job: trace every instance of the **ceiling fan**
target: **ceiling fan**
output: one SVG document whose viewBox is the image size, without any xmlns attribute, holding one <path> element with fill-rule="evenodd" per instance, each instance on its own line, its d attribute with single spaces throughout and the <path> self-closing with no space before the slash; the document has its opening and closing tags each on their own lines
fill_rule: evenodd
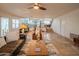
<svg viewBox="0 0 79 59">
<path fill-rule="evenodd" d="M 38 9 L 42 10 L 46 10 L 46 8 L 37 3 L 33 3 L 35 4 L 33 6 L 28 8 L 29 9 L 34 9 L 38 10 Z"/>
</svg>

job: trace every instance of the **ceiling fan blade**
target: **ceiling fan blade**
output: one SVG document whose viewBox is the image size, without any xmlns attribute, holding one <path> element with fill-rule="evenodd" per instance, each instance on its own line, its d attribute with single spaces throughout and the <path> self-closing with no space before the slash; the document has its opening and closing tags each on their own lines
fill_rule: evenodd
<svg viewBox="0 0 79 59">
<path fill-rule="evenodd" d="M 38 7 L 42 10 L 46 10 L 46 8 L 40 6 Z"/>
<path fill-rule="evenodd" d="M 35 3 L 33 6 L 28 8 L 29 9 L 37 9 L 37 8 L 41 10 L 47 10 L 47 9 L 41 6 L 39 5 L 41 4 Z"/>
<path fill-rule="evenodd" d="M 27 9 L 32 9 L 34 7 L 30 7 Z"/>
</svg>

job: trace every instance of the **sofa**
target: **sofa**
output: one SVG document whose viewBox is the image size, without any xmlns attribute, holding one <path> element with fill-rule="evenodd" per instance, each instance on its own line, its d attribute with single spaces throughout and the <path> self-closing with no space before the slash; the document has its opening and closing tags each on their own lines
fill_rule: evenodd
<svg viewBox="0 0 79 59">
<path fill-rule="evenodd" d="M 6 42 L 3 36 L 2 38 L 1 36 L 0 41 L 0 56 L 16 56 L 19 52 L 22 47 L 23 47 L 25 40 L 21 40 L 19 39 L 19 35 L 17 31 L 14 31 L 7 33 L 6 38 Z"/>
</svg>

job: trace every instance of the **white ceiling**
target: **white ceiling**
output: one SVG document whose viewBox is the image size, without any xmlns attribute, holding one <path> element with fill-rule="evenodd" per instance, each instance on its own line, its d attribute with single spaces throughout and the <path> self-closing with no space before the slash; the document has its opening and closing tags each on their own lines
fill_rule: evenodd
<svg viewBox="0 0 79 59">
<path fill-rule="evenodd" d="M 44 11 L 45 10 L 39 10 L 29 9 L 27 8 L 33 6 L 33 3 L 15 3 L 17 4 L 13 3 L 3 3 L 5 4 L 1 3 L 0 4 L 0 11 L 3 12 L 7 13 L 11 15 L 22 17 L 57 17 L 70 12 L 78 9 L 79 8 L 79 4 L 75 3 L 76 4 L 72 3 L 42 3 L 40 4 L 46 8 L 48 9 Z"/>
</svg>

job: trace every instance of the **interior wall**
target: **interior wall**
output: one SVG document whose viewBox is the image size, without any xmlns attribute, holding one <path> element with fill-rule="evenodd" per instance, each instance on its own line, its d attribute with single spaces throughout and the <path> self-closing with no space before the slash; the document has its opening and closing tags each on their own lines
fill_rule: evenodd
<svg viewBox="0 0 79 59">
<path fill-rule="evenodd" d="M 0 34 L 1 32 L 1 18 L 0 20 Z M 1 33 L 0 35 L 1 37 Z"/>
<path fill-rule="evenodd" d="M 55 32 L 64 36 L 70 38 L 70 33 L 79 34 L 79 9 L 77 10 L 76 10 L 72 12 L 66 14 L 62 16 L 58 17 L 54 19 L 53 20 L 52 27 Z"/>
<path fill-rule="evenodd" d="M 60 33 L 60 20 L 58 19 L 53 19 L 52 27 L 54 31 L 55 32 Z"/>
</svg>

